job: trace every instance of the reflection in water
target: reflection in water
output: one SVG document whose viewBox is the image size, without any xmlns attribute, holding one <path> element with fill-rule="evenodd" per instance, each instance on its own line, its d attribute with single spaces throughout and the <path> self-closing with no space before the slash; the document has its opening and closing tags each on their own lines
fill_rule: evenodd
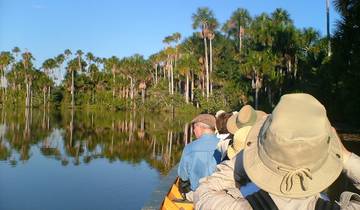
<svg viewBox="0 0 360 210">
<path fill-rule="evenodd" d="M 192 141 L 192 127 L 189 123 L 191 116 L 187 117 L 135 112 L 118 113 L 79 111 L 55 112 L 48 109 L 40 110 L 32 109 L 7 111 L 1 110 L 0 127 L 0 209 L 40 209 L 44 206 L 28 206 L 25 201 L 47 205 L 53 205 L 55 209 L 119 209 L 119 205 L 123 205 L 127 202 L 129 206 L 125 209 L 139 209 L 148 198 L 159 182 L 159 177 L 155 177 L 153 169 L 158 173 L 166 175 L 169 171 L 179 160 L 184 146 Z M 352 186 L 342 175 L 327 192 L 331 198 L 338 198 L 339 193 Z M 359 142 L 346 142 L 349 150 L 358 153 Z M 35 202 L 37 194 L 42 198 L 51 193 L 55 196 Z M 82 192 L 94 190 L 90 195 Z M 91 200 L 96 200 L 97 206 Z M 15 202 L 21 200 L 25 202 Z"/>
<path fill-rule="evenodd" d="M 124 113 L 93 112 L 77 111 L 72 110 L 64 113 L 56 112 L 50 112 L 48 108 L 42 111 L 27 109 L 10 112 L 6 112 L 2 109 L 0 129 L 0 156 L 1 160 L 7 161 L 14 166 L 20 161 L 25 162 L 31 160 L 31 148 L 38 148 L 43 156 L 60 162 L 65 166 L 72 162 L 73 165 L 88 164 L 93 160 L 100 158 L 105 158 L 111 162 L 118 160 L 125 161 L 133 164 L 138 163 L 144 160 L 161 173 L 166 174 L 179 160 L 184 145 L 188 142 L 191 137 L 190 128 L 189 124 L 185 123 L 190 118 L 179 118 L 175 119 L 171 116 L 163 115 L 156 115 L 149 113 L 138 113 L 134 112 Z"/>
</svg>

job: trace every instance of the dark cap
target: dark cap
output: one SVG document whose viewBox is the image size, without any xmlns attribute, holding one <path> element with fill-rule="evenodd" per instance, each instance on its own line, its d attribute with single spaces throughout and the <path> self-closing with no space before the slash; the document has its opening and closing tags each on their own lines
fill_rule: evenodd
<svg viewBox="0 0 360 210">
<path fill-rule="evenodd" d="M 201 114 L 197 116 L 191 121 L 192 124 L 200 122 L 205 124 L 213 128 L 217 127 L 216 126 L 216 120 L 214 116 L 210 114 Z"/>
</svg>

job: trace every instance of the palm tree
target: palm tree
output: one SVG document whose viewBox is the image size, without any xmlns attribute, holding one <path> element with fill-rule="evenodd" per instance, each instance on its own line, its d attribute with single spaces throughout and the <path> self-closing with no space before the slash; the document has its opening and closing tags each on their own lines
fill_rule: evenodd
<svg viewBox="0 0 360 210">
<path fill-rule="evenodd" d="M 75 105 L 74 94 L 75 89 L 74 84 L 74 69 L 72 72 L 72 76 L 71 91 L 72 99 L 71 106 L 72 104 L 72 108 L 73 110 Z M 81 55 L 82 57 L 83 53 L 81 50 L 77 50 L 76 55 L 77 55 L 78 65 L 78 71 L 81 72 L 82 70 L 82 60 Z"/>
<path fill-rule="evenodd" d="M 191 71 L 196 69 L 198 63 L 196 59 L 191 53 L 185 53 L 187 52 L 183 53 L 179 61 L 178 69 L 180 74 L 186 77 L 185 89 L 184 94 L 186 104 L 187 103 L 189 103 L 190 89 L 190 85 L 189 83 Z M 193 93 L 190 94 L 193 95 Z"/>
<path fill-rule="evenodd" d="M 287 27 L 293 24 L 293 22 L 290 17 L 290 14 L 285 10 L 280 8 L 276 8 L 274 12 L 272 13 L 271 14 L 271 18 L 274 22 L 275 24 L 273 25 L 283 27 Z"/>
<path fill-rule="evenodd" d="M 54 75 L 56 75 L 54 79 L 57 81 L 59 81 L 60 77 L 61 74 L 62 76 L 62 64 L 64 63 L 65 59 L 66 59 L 64 54 L 59 54 L 59 55 L 55 57 L 55 60 L 57 64 L 58 68 L 57 73 Z"/>
<path fill-rule="evenodd" d="M 1 52 L 0 57 L 0 87 L 4 89 L 2 101 L 4 104 L 6 97 L 7 81 L 5 76 L 5 72 L 9 65 L 13 62 L 14 58 L 11 54 L 10 52 Z"/>
<path fill-rule="evenodd" d="M 174 37 L 172 36 L 168 36 L 163 39 L 163 43 L 167 44 L 166 45 L 166 49 L 164 51 L 167 57 L 165 68 L 167 70 L 168 74 L 168 80 L 169 94 L 173 95 L 174 93 L 174 72 L 173 59 L 175 56 L 176 52 L 177 51 L 172 48 L 170 44 L 174 41 Z"/>
<path fill-rule="evenodd" d="M 192 16 L 193 23 L 192 25 L 193 29 L 200 28 L 201 32 L 200 34 L 203 39 L 204 44 L 205 56 L 205 60 L 206 80 L 206 95 L 207 99 L 209 97 L 210 89 L 209 67 L 207 47 L 207 43 L 206 39 L 209 31 L 209 23 L 214 22 L 215 19 L 213 13 L 209 8 L 205 7 L 201 8 L 198 8 L 196 14 L 195 12 Z"/>
<path fill-rule="evenodd" d="M 116 74 L 118 73 L 118 69 L 120 61 L 118 57 L 114 56 L 113 56 L 110 58 L 105 60 L 105 69 L 107 69 L 110 73 L 111 71 L 112 77 L 112 89 L 113 94 L 112 95 L 114 100 L 115 96 L 116 90 Z"/>
<path fill-rule="evenodd" d="M 50 76 L 52 73 L 54 69 L 58 67 L 58 64 L 56 60 L 52 58 L 45 60 L 42 65 L 43 70 L 44 68 L 44 72 L 50 79 Z M 45 108 L 46 100 L 45 98 L 46 90 L 48 90 L 48 102 L 50 99 L 51 91 L 51 87 L 49 84 L 48 87 L 44 86 L 44 106 Z"/>
<path fill-rule="evenodd" d="M 253 22 L 252 20 L 251 29 L 250 27 L 251 33 L 251 38 L 252 36 L 251 42 L 251 46 L 252 45 L 260 50 L 267 48 L 272 46 L 273 38 L 271 34 L 272 32 L 272 24 L 271 19 L 268 14 L 264 13 L 263 13 L 256 17 L 255 18 Z"/>
<path fill-rule="evenodd" d="M 20 48 L 19 47 L 15 47 L 12 49 L 12 53 L 16 54 L 15 55 L 15 60 L 17 60 L 18 55 L 20 52 Z"/>
<path fill-rule="evenodd" d="M 71 82 L 70 86 L 71 98 L 71 106 L 73 110 L 75 103 L 74 95 L 75 93 L 74 80 L 75 72 L 78 68 L 78 62 L 75 57 L 75 59 L 69 61 L 67 66 L 67 70 L 71 75 Z"/>
<path fill-rule="evenodd" d="M 331 54 L 331 46 L 330 31 L 330 27 L 329 23 L 330 25 L 329 21 L 330 23 L 329 16 L 330 16 L 329 11 L 329 0 L 326 0 L 326 10 L 327 26 L 327 37 L 328 41 L 327 39 L 328 43 L 328 56 L 332 55 Z"/>
<path fill-rule="evenodd" d="M 225 32 L 231 37 L 237 38 L 239 43 L 238 50 L 241 55 L 242 44 L 243 38 L 245 31 L 249 26 L 251 22 L 251 17 L 247 9 L 239 8 L 233 12 L 229 20 L 225 23 L 223 27 L 223 31 Z"/>
<path fill-rule="evenodd" d="M 95 61 L 95 56 L 90 52 L 89 52 L 85 55 L 86 57 L 87 62 L 88 60 L 88 66 L 87 73 L 91 72 L 89 71 L 91 70 L 89 70 L 92 63 L 93 62 Z"/>
<path fill-rule="evenodd" d="M 25 74 L 26 93 L 26 98 L 25 105 L 28 109 L 32 103 L 31 102 L 31 95 L 32 77 L 30 73 L 29 72 L 32 68 L 32 60 L 34 60 L 34 59 L 31 53 L 26 50 L 22 55 L 23 60 L 22 61 Z"/>
</svg>

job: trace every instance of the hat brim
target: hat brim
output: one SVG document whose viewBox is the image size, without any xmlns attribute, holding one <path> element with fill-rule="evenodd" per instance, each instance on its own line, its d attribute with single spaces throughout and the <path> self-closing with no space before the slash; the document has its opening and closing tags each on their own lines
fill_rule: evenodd
<svg viewBox="0 0 360 210">
<path fill-rule="evenodd" d="M 340 174 L 343 168 L 341 146 L 341 142 L 334 129 L 332 129 L 330 144 L 329 154 L 321 167 L 312 173 L 312 180 L 309 181 L 307 190 L 305 191 L 300 189 L 285 193 L 281 191 L 280 187 L 284 176 L 274 172 L 264 164 L 258 154 L 259 146 L 258 136 L 263 125 L 267 118 L 268 117 L 264 117 L 256 123 L 249 132 L 247 139 L 245 143 L 243 164 L 248 177 L 258 186 L 262 189 L 268 192 L 279 196 L 293 198 L 300 198 L 314 195 L 324 190 L 334 182 Z"/>
<path fill-rule="evenodd" d="M 227 130 L 232 134 L 235 134 L 236 131 L 242 127 L 244 126 L 241 126 L 239 127 L 236 122 L 236 119 L 239 113 L 235 113 L 237 114 L 233 114 L 227 121 L 227 125 L 226 123 Z M 263 117 L 267 115 L 265 112 L 257 110 L 255 110 L 256 114 L 256 122 L 263 118 Z"/>
<path fill-rule="evenodd" d="M 236 150 L 232 147 L 234 146 L 229 146 L 227 150 L 227 155 L 229 159 L 231 159 L 235 156 L 237 156 L 235 155 L 239 152 L 235 151 Z"/>
<path fill-rule="evenodd" d="M 238 113 L 237 113 L 235 114 L 234 114 L 227 120 L 226 127 L 229 132 L 229 133 L 234 134 L 239 128 L 237 127 L 236 120 Z"/>
</svg>

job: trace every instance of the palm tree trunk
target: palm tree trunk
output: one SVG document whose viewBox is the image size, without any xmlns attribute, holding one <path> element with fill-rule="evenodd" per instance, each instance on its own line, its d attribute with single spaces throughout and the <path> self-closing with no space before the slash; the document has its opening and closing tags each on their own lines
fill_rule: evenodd
<svg viewBox="0 0 360 210">
<path fill-rule="evenodd" d="M 185 99 L 186 103 L 189 103 L 189 72 L 187 72 L 186 75 L 186 79 L 185 94 Z"/>
<path fill-rule="evenodd" d="M 205 56 L 205 62 L 206 78 L 206 97 L 208 100 L 209 94 L 209 72 L 208 59 L 207 46 L 207 42 L 205 36 L 204 37 L 203 42 L 204 40 Z"/>
<path fill-rule="evenodd" d="M 49 86 L 48 89 L 48 107 L 50 105 L 51 95 L 51 86 Z"/>
<path fill-rule="evenodd" d="M 113 88 L 112 86 L 113 90 L 113 95 L 112 95 L 114 100 L 115 96 L 115 78 L 116 80 L 115 75 L 115 70 L 114 66 L 112 70 L 113 78 Z"/>
<path fill-rule="evenodd" d="M 191 71 L 192 76 L 190 77 L 192 77 L 191 84 L 191 102 L 195 101 L 194 100 L 194 84 L 195 80 L 194 77 L 194 73 L 195 72 Z"/>
<path fill-rule="evenodd" d="M 166 70 L 167 69 L 168 82 L 169 94 L 171 94 L 171 68 L 169 63 L 171 62 L 169 60 L 168 63 Z"/>
<path fill-rule="evenodd" d="M 27 76 L 25 82 L 26 80 L 26 101 L 25 104 L 26 102 L 26 107 L 30 107 L 30 92 L 29 83 L 29 79 Z"/>
<path fill-rule="evenodd" d="M 72 70 L 72 76 L 71 91 L 71 95 L 72 99 L 71 102 L 72 110 L 74 107 L 74 70 Z"/>
<path fill-rule="evenodd" d="M 174 93 L 174 70 L 172 60 L 171 61 L 171 68 L 170 66 L 171 70 L 171 95 L 175 94 Z"/>
<path fill-rule="evenodd" d="M 43 106 L 44 110 L 45 110 L 46 104 L 46 87 L 44 87 L 43 90 Z M 45 111 L 44 111 L 44 112 L 45 112 Z"/>
<path fill-rule="evenodd" d="M 159 83 L 158 82 L 158 64 L 156 64 L 155 73 L 155 84 Z"/>
<path fill-rule="evenodd" d="M 212 70 L 212 39 L 209 39 L 210 57 L 210 67 L 209 76 L 209 80 L 210 84 L 209 82 L 210 88 L 209 86 L 210 90 L 210 95 L 212 95 L 212 82 L 211 78 Z"/>
<path fill-rule="evenodd" d="M 329 17 L 329 0 L 326 0 L 326 9 L 327 25 L 327 31 L 328 47 L 328 56 L 332 55 L 331 54 L 331 45 L 330 32 Z"/>
<path fill-rule="evenodd" d="M 142 88 L 141 90 L 142 98 L 142 102 L 144 105 L 145 101 L 145 88 Z"/>
<path fill-rule="evenodd" d="M 239 52 L 241 55 L 242 41 L 242 36 L 241 32 L 242 28 L 243 27 L 239 26 L 239 35 L 238 33 L 239 39 Z"/>
<path fill-rule="evenodd" d="M 29 92 L 30 102 L 30 108 L 34 107 L 33 106 L 33 102 L 32 97 L 33 97 L 32 86 L 32 82 L 30 79 L 29 86 L 29 90 L 30 94 Z"/>
<path fill-rule="evenodd" d="M 259 88 L 255 88 L 255 108 L 257 111 L 258 107 L 258 96 Z"/>
<path fill-rule="evenodd" d="M 134 78 L 130 77 L 130 99 L 133 100 L 134 96 L 134 88 L 133 79 Z"/>
</svg>

